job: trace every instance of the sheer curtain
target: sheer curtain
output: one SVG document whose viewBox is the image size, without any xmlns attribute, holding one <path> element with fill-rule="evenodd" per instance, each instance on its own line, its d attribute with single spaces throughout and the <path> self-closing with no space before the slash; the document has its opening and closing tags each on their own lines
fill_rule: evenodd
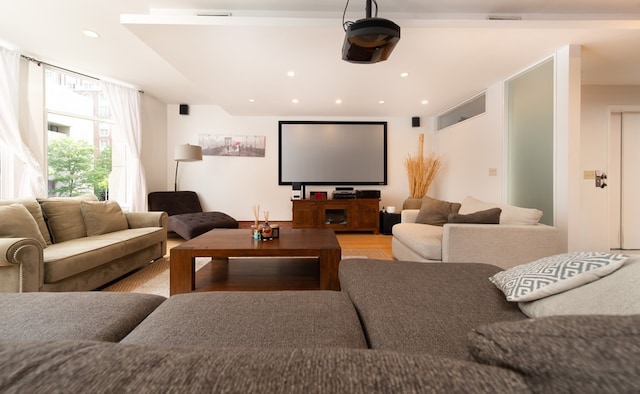
<svg viewBox="0 0 640 394">
<path fill-rule="evenodd" d="M 2 187 L 2 198 L 31 197 L 46 197 L 47 191 L 41 167 L 33 153 L 22 139 L 19 128 L 19 80 L 20 54 L 0 46 L 0 141 L 9 149 L 4 149 L 3 154 L 8 155 L 22 162 L 24 167 L 22 176 L 14 180 L 15 184 L 9 191 L 7 187 Z"/>
<path fill-rule="evenodd" d="M 116 121 L 123 136 L 126 142 L 127 148 L 130 155 L 127 160 L 128 177 L 127 192 L 127 199 L 130 205 L 130 211 L 146 211 L 146 198 L 147 192 L 145 175 L 141 160 L 141 150 L 142 138 L 140 108 L 140 93 L 136 90 L 108 82 L 102 81 L 104 88 Z"/>
</svg>

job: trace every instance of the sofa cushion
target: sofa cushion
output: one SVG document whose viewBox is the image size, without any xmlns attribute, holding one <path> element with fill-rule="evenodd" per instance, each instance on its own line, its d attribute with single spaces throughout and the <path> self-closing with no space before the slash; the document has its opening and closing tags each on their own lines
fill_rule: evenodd
<svg viewBox="0 0 640 394">
<path fill-rule="evenodd" d="M 449 214 L 448 219 L 448 223 L 457 223 L 480 224 L 499 224 L 500 222 L 501 208 L 491 208 L 486 210 L 480 211 L 474 213 L 466 214 L 453 213 Z"/>
<path fill-rule="evenodd" d="M 585 393 L 623 393 L 640 392 L 640 315 L 624 316 L 597 316 L 561 316 L 495 324 L 477 328 L 470 336 L 470 352 L 477 361 L 491 365 L 507 368 L 522 374 L 532 391 L 540 393 L 560 393 L 564 392 Z"/>
<path fill-rule="evenodd" d="M 47 245 L 46 242 L 40 232 L 38 225 L 33 217 L 23 204 L 12 204 L 5 206 L 0 206 L 0 238 L 31 238 L 36 240 L 45 249 Z"/>
<path fill-rule="evenodd" d="M 587 315 L 592 314 L 613 315 L 640 314 L 640 264 L 640 256 L 632 255 L 621 267 L 612 273 L 597 280 L 564 292 L 533 301 L 520 303 L 519 308 L 530 317 L 539 317 L 559 315 Z"/>
<path fill-rule="evenodd" d="M 89 201 L 98 201 L 94 195 L 88 194 L 77 197 L 66 197 L 38 199 L 44 213 L 53 242 L 57 243 L 88 236 L 82 214 L 80 201 L 84 200 Z"/>
<path fill-rule="evenodd" d="M 41 235 L 44 239 L 47 245 L 52 243 L 50 236 L 49 231 L 44 218 L 41 207 L 37 200 L 34 198 L 26 198 L 24 199 L 0 200 L 0 206 L 10 205 L 15 203 L 24 205 L 25 207 L 33 217 L 38 225 Z"/>
<path fill-rule="evenodd" d="M 468 214 L 493 208 L 501 208 L 502 210 L 500 217 L 500 224 L 535 224 L 539 222 L 543 214 L 541 210 L 518 207 L 512 205 L 491 203 L 482 201 L 469 196 L 462 201 L 460 209 L 458 213 L 463 214 Z"/>
<path fill-rule="evenodd" d="M 499 290 L 488 281 L 488 277 L 501 270 L 493 265 L 471 263 L 442 263 L 394 262 L 366 259 L 348 259 L 341 262 L 339 271 L 342 291 L 348 293 L 358 312 L 370 347 L 374 349 L 395 350 L 403 352 L 422 353 L 465 359 L 469 358 L 466 342 L 469 331 L 478 325 L 502 321 L 526 319 L 525 315 L 518 309 L 517 304 L 507 302 Z"/>
<path fill-rule="evenodd" d="M 128 228 L 128 222 L 121 209 L 119 204 L 115 201 L 81 201 L 81 209 L 84 222 L 88 236 L 98 235 L 126 229 Z"/>
<path fill-rule="evenodd" d="M 444 201 L 425 196 L 422 200 L 422 202 L 416 221 L 418 223 L 441 226 L 448 222 L 448 216 L 452 213 L 457 213 L 461 206 L 461 204 L 459 203 Z"/>
<path fill-rule="evenodd" d="M 197 347 L 172 348 L 79 341 L 60 341 L 56 342 L 0 342 L 0 391 L 20 393 L 45 392 L 98 391 L 108 393 L 287 393 L 459 393 L 463 392 L 510 393 L 529 393 L 522 377 L 511 371 L 470 362 L 463 362 L 424 355 L 410 355 L 394 352 L 374 352 L 367 350 L 339 348 L 305 349 L 238 348 L 216 349 Z"/>
<path fill-rule="evenodd" d="M 439 226 L 434 226 L 417 223 L 402 223 L 393 226 L 392 231 L 394 238 L 401 242 L 416 253 L 426 259 L 437 261 L 442 261 L 442 247 L 443 227 Z"/>
<path fill-rule="evenodd" d="M 44 252 L 44 279 L 46 283 L 52 283 L 84 272 L 103 265 L 108 262 L 118 259 L 157 243 L 163 242 L 166 236 L 162 228 L 148 227 L 144 228 L 131 229 L 114 232 L 91 237 L 84 237 L 49 246 Z"/>
<path fill-rule="evenodd" d="M 516 302 L 531 301 L 568 290 L 596 280 L 611 273 L 620 267 L 629 256 L 602 252 L 574 252 L 546 257 L 527 264 L 523 264 L 498 273 L 491 277 L 490 281 L 496 285 L 506 296 L 507 300 Z"/>
<path fill-rule="evenodd" d="M 63 340 L 80 339 L 118 342 L 167 298 L 155 295 L 130 293 L 73 292 L 69 293 L 59 292 L 41 293 L 0 293 L 0 340 Z"/>
<path fill-rule="evenodd" d="M 282 291 L 278 292 L 212 292 L 175 295 L 152 314 L 122 341 L 123 343 L 158 344 L 165 346 L 243 347 L 277 348 L 282 347 L 327 347 L 366 348 L 367 346 L 355 309 L 349 300 L 341 292 L 323 291 Z"/>
</svg>

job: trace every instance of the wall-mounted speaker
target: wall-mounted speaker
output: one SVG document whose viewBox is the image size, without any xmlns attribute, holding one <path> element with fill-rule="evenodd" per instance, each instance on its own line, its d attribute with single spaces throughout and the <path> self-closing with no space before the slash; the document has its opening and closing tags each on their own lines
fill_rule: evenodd
<svg viewBox="0 0 640 394">
<path fill-rule="evenodd" d="M 420 127 L 420 117 L 412 117 L 412 127 Z"/>
<path fill-rule="evenodd" d="M 189 115 L 189 106 L 186 104 L 180 104 L 179 107 L 179 114 L 182 115 Z"/>
</svg>

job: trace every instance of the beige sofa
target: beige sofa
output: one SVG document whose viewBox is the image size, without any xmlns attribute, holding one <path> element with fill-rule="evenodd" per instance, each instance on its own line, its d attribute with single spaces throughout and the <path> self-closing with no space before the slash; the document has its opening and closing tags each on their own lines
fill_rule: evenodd
<svg viewBox="0 0 640 394">
<path fill-rule="evenodd" d="M 123 212 L 116 202 L 99 202 L 92 194 L 75 198 L 61 198 L 0 200 L 0 292 L 77 291 L 93 290 L 153 261 L 166 255 L 167 226 L 167 214 L 163 212 Z"/>
<path fill-rule="evenodd" d="M 445 223 L 439 226 L 415 222 L 421 210 L 402 210 L 400 223 L 393 226 L 392 251 L 394 258 L 398 260 L 428 262 L 466 262 L 489 263 L 505 269 L 544 257 L 564 252 L 559 244 L 557 228 L 539 223 L 543 212 L 533 209 L 528 209 L 502 204 L 488 203 L 468 196 L 454 211 L 460 215 L 470 215 L 493 208 L 501 208 L 499 224 L 461 223 Z"/>
</svg>

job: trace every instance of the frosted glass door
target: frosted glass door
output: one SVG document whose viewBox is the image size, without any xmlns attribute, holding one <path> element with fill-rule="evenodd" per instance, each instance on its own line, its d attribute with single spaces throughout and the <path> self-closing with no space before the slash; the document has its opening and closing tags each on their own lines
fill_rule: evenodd
<svg viewBox="0 0 640 394">
<path fill-rule="evenodd" d="M 508 173 L 507 186 L 509 203 L 518 206 L 543 210 L 542 224 L 554 225 L 554 189 L 554 162 L 553 158 L 554 146 L 554 61 L 551 59 L 528 71 L 523 73 L 507 82 L 508 96 Z"/>
</svg>

